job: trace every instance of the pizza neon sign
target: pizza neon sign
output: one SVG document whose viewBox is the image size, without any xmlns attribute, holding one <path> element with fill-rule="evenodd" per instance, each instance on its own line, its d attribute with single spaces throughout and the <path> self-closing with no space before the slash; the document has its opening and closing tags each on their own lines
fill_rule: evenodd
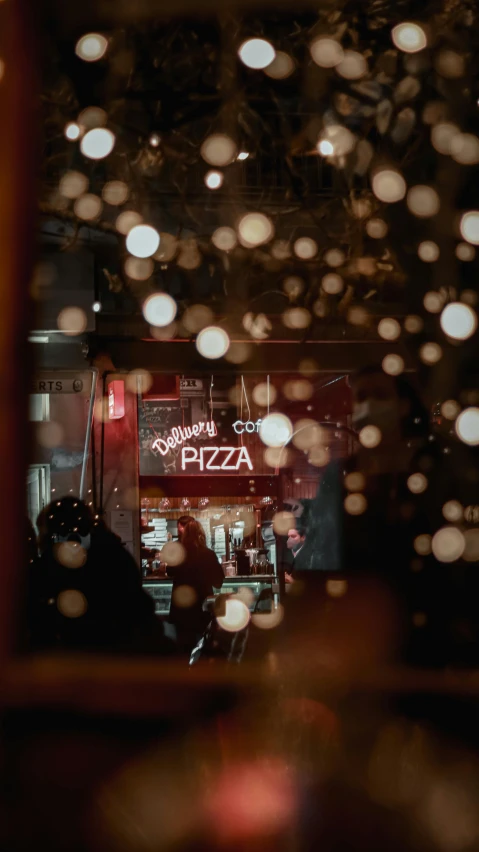
<svg viewBox="0 0 479 852">
<path fill-rule="evenodd" d="M 181 467 L 184 472 L 188 465 L 198 465 L 198 470 L 201 471 L 207 470 L 212 471 L 224 470 L 229 471 L 238 471 L 244 464 L 251 472 L 253 469 L 253 465 L 246 447 L 193 447 L 183 446 L 181 452 Z"/>
<path fill-rule="evenodd" d="M 199 438 L 203 436 L 206 438 L 213 438 L 218 434 L 215 422 L 211 421 L 201 421 L 191 426 L 183 427 L 173 427 L 166 438 L 156 438 L 152 445 L 152 450 L 158 450 L 162 456 L 167 455 L 169 451 L 177 447 L 194 438 Z"/>
</svg>

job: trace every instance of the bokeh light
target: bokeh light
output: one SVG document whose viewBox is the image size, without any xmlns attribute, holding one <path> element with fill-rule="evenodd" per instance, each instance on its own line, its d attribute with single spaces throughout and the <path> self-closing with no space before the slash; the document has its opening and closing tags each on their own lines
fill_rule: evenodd
<svg viewBox="0 0 479 852">
<path fill-rule="evenodd" d="M 399 323 L 396 319 L 392 318 L 382 318 L 378 324 L 378 332 L 381 338 L 390 341 L 396 340 L 400 335 L 401 331 L 401 327 Z"/>
<path fill-rule="evenodd" d="M 225 134 L 213 134 L 205 139 L 201 147 L 201 157 L 210 165 L 218 167 L 225 167 L 235 160 L 237 153 L 236 143 L 230 137 Z"/>
<path fill-rule="evenodd" d="M 127 235 L 126 242 L 126 247 L 129 252 L 136 257 L 141 258 L 147 258 L 153 256 L 158 249 L 160 242 L 160 237 L 158 231 L 151 226 L 143 224 L 139 224 L 130 229 Z"/>
<path fill-rule="evenodd" d="M 257 212 L 245 214 L 240 220 L 238 224 L 238 230 L 239 238 L 243 246 L 251 248 L 257 246 L 267 243 L 274 235 L 274 228 L 270 219 L 262 213 Z"/>
<path fill-rule="evenodd" d="M 252 38 L 244 41 L 237 52 L 242 62 L 248 67 L 255 70 L 259 70 L 267 68 L 275 59 L 275 51 L 271 43 L 264 39 L 256 38 Z"/>
<path fill-rule="evenodd" d="M 115 136 L 108 128 L 100 127 L 88 131 L 81 139 L 80 148 L 82 152 L 88 159 L 99 160 L 108 156 L 114 148 L 115 142 Z"/>
<path fill-rule="evenodd" d="M 344 252 L 340 249 L 334 249 L 334 248 L 327 251 L 324 256 L 324 260 L 327 265 L 333 268 L 341 267 L 345 262 L 345 256 Z"/>
<path fill-rule="evenodd" d="M 350 50 L 345 50 L 342 58 L 336 66 L 336 70 L 340 76 L 348 80 L 354 80 L 359 79 L 367 73 L 368 69 L 366 60 L 362 54 L 356 51 Z"/>
<path fill-rule="evenodd" d="M 201 304 L 189 306 L 185 311 L 182 318 L 182 322 L 186 329 L 192 334 L 196 334 L 207 326 L 212 324 L 214 317 L 213 311 L 208 306 Z"/>
<path fill-rule="evenodd" d="M 399 375 L 404 371 L 405 365 L 403 358 L 397 354 L 393 353 L 385 356 L 382 362 L 382 368 L 387 375 L 395 376 Z"/>
<path fill-rule="evenodd" d="M 442 513 L 445 519 L 451 523 L 456 523 L 462 520 L 464 510 L 462 505 L 459 501 L 455 500 L 449 500 L 443 505 L 442 509 Z"/>
<path fill-rule="evenodd" d="M 422 318 L 416 315 L 408 315 L 404 321 L 404 327 L 407 332 L 411 334 L 419 333 L 422 329 L 424 324 Z"/>
<path fill-rule="evenodd" d="M 217 359 L 223 357 L 228 350 L 230 343 L 229 336 L 225 330 L 216 326 L 208 326 L 200 331 L 196 340 L 196 347 L 199 353 L 204 357 L 210 359 Z"/>
<path fill-rule="evenodd" d="M 432 187 L 424 185 L 416 185 L 409 190 L 407 196 L 407 204 L 410 211 L 416 216 L 421 218 L 425 218 L 434 216 L 438 213 L 440 205 L 440 201 L 438 193 Z"/>
<path fill-rule="evenodd" d="M 55 544 L 54 553 L 56 561 L 68 568 L 77 569 L 83 566 L 87 559 L 87 551 L 79 542 L 73 541 L 66 541 Z"/>
<path fill-rule="evenodd" d="M 265 69 L 266 75 L 273 79 L 285 79 L 293 73 L 295 69 L 295 63 L 291 56 L 283 51 L 277 51 L 274 60 Z"/>
<path fill-rule="evenodd" d="M 346 489 L 351 492 L 359 492 L 365 489 L 366 483 L 366 479 L 364 475 L 361 471 L 352 471 L 346 475 L 344 482 Z"/>
<path fill-rule="evenodd" d="M 460 133 L 459 128 L 455 124 L 448 122 L 440 122 L 433 127 L 431 133 L 431 141 L 434 148 L 441 154 L 448 155 L 451 153 L 451 147 L 456 136 Z"/>
<path fill-rule="evenodd" d="M 437 560 L 441 562 L 448 563 L 459 560 L 463 553 L 465 548 L 465 540 L 461 531 L 455 527 L 443 527 L 436 532 L 432 539 L 432 551 Z"/>
<path fill-rule="evenodd" d="M 425 475 L 421 473 L 414 473 L 409 476 L 407 482 L 408 487 L 411 492 L 417 494 L 421 493 L 425 491 L 428 485 L 428 481 Z"/>
<path fill-rule="evenodd" d="M 263 382 L 259 382 L 253 389 L 252 396 L 253 400 L 258 407 L 263 408 L 274 404 L 277 398 L 277 390 L 271 383 Z"/>
<path fill-rule="evenodd" d="M 422 556 L 427 555 L 431 553 L 431 536 L 428 534 L 422 534 L 417 536 L 414 540 L 414 548 L 417 553 Z"/>
<path fill-rule="evenodd" d="M 69 336 L 75 336 L 81 334 L 86 330 L 87 324 L 87 317 L 85 312 L 82 308 L 74 306 L 69 306 L 62 309 L 57 316 L 57 326 L 62 333 Z"/>
<path fill-rule="evenodd" d="M 271 612 L 261 612 L 253 613 L 251 620 L 255 627 L 264 630 L 273 629 L 279 625 L 283 621 L 284 615 L 284 607 L 280 604 L 274 604 L 272 607 Z"/>
<path fill-rule="evenodd" d="M 297 449 L 304 451 L 310 450 L 314 447 L 322 445 L 324 438 L 323 429 L 315 420 L 308 418 L 297 420 L 294 427 L 294 433 L 292 437 L 292 442 Z"/>
<path fill-rule="evenodd" d="M 442 403 L 441 408 L 441 413 L 446 419 L 451 420 L 455 420 L 459 413 L 461 409 L 459 404 L 456 400 L 450 399 Z"/>
<path fill-rule="evenodd" d="M 82 592 L 76 589 L 67 589 L 62 591 L 58 594 L 56 603 L 58 611 L 66 618 L 78 618 L 84 615 L 87 611 L 88 607 L 88 603 L 86 598 Z"/>
<path fill-rule="evenodd" d="M 479 211 L 472 210 L 464 214 L 463 215 L 460 222 L 460 229 L 463 239 L 467 242 L 473 245 L 479 245 Z"/>
<path fill-rule="evenodd" d="M 213 243 L 219 250 L 226 251 L 230 251 L 235 248 L 238 242 L 237 235 L 233 228 L 226 226 L 222 226 L 215 230 L 211 238 Z"/>
<path fill-rule="evenodd" d="M 274 532 L 278 535 L 287 535 L 290 529 L 296 529 L 296 518 L 291 512 L 285 511 L 279 511 L 274 514 L 272 521 Z"/>
<path fill-rule="evenodd" d="M 143 304 L 142 311 L 146 322 L 153 326 L 163 327 L 168 325 L 175 319 L 177 311 L 177 305 L 174 299 L 168 293 L 154 293 L 147 298 Z"/>
<path fill-rule="evenodd" d="M 423 303 L 426 310 L 431 313 L 440 313 L 443 307 L 444 303 L 444 296 L 436 291 L 430 291 L 425 294 L 423 299 Z"/>
<path fill-rule="evenodd" d="M 432 365 L 436 363 L 441 359 L 442 355 L 442 349 L 438 343 L 432 342 L 427 342 L 420 347 L 419 354 L 421 359 L 425 364 Z"/>
<path fill-rule="evenodd" d="M 456 432 L 461 441 L 466 444 L 471 446 L 475 446 L 479 445 L 479 407 L 468 407 L 462 411 L 456 420 L 455 425 Z"/>
<path fill-rule="evenodd" d="M 205 183 L 208 188 L 212 190 L 219 189 L 222 185 L 224 181 L 224 176 L 221 172 L 214 170 L 210 170 L 205 176 Z"/>
<path fill-rule="evenodd" d="M 81 37 L 76 43 L 75 52 L 78 57 L 85 61 L 90 62 L 97 61 L 105 55 L 108 45 L 107 39 L 101 33 L 88 33 Z"/>
<path fill-rule="evenodd" d="M 103 205 L 99 196 L 92 194 L 85 194 L 76 199 L 74 205 L 74 211 L 77 217 L 84 220 L 92 220 L 98 217 L 101 213 Z"/>
<path fill-rule="evenodd" d="M 301 237 L 295 241 L 293 249 L 296 256 L 304 260 L 312 259 L 317 254 L 318 248 L 316 241 L 311 238 L 305 237 Z"/>
<path fill-rule="evenodd" d="M 327 273 L 323 278 L 321 284 L 324 291 L 330 295 L 334 295 L 338 294 L 343 291 L 344 286 L 344 282 L 341 276 L 335 273 Z"/>
<path fill-rule="evenodd" d="M 102 108 L 95 106 L 91 106 L 84 109 L 78 116 L 78 123 L 83 131 L 90 130 L 97 127 L 102 127 L 106 125 L 108 118 L 107 113 Z"/>
<path fill-rule="evenodd" d="M 472 308 L 465 304 L 458 302 L 454 302 L 447 305 L 442 311 L 440 320 L 441 328 L 447 336 L 456 340 L 465 340 L 472 336 L 477 328 L 477 314 Z"/>
<path fill-rule="evenodd" d="M 344 56 L 344 52 L 339 42 L 332 38 L 322 37 L 313 41 L 310 46 L 310 51 L 313 61 L 319 66 L 325 68 L 334 68 L 341 62 Z"/>
<path fill-rule="evenodd" d="M 103 200 L 111 206 L 119 206 L 126 202 L 129 196 L 129 190 L 128 186 L 125 182 L 117 180 L 113 180 L 106 183 L 103 188 L 102 193 Z"/>
<path fill-rule="evenodd" d="M 351 515 L 359 515 L 365 512 L 367 508 L 367 502 L 366 498 L 363 494 L 359 493 L 351 493 L 344 499 L 344 507 L 346 512 Z"/>
<path fill-rule="evenodd" d="M 64 429 L 62 425 L 56 421 L 49 421 L 36 423 L 36 440 L 39 446 L 48 449 L 52 449 L 58 446 L 62 443 L 64 436 Z"/>
<path fill-rule="evenodd" d="M 237 632 L 246 628 L 250 620 L 250 612 L 248 607 L 242 600 L 237 597 L 231 597 L 226 600 L 225 605 L 225 614 L 216 618 L 218 625 L 224 630 L 228 632 Z"/>
<path fill-rule="evenodd" d="M 416 23 L 408 22 L 404 22 L 393 27 L 391 35 L 394 43 L 397 48 L 407 53 L 415 53 L 426 48 L 427 44 L 427 38 L 424 29 Z"/>
<path fill-rule="evenodd" d="M 142 216 L 138 212 L 130 210 L 121 212 L 115 222 L 116 229 L 121 233 L 126 236 L 131 230 L 142 222 Z"/>
<path fill-rule="evenodd" d="M 356 143 L 356 138 L 349 129 L 341 125 L 331 125 L 324 128 L 318 141 L 318 152 L 324 156 L 344 156 L 352 151 Z"/>
<path fill-rule="evenodd" d="M 296 379 L 285 382 L 283 389 L 283 393 L 286 398 L 292 401 L 308 401 L 313 397 L 314 389 L 312 383 L 305 379 Z"/>
<path fill-rule="evenodd" d="M 186 584 L 182 584 L 172 589 L 172 600 L 175 605 L 176 606 L 183 609 L 188 609 L 194 605 L 198 598 L 197 592 L 195 590 L 192 586 Z"/>
<path fill-rule="evenodd" d="M 300 307 L 292 307 L 285 310 L 282 316 L 283 323 L 287 328 L 294 329 L 303 329 L 309 327 L 311 320 L 311 314 L 306 308 Z"/>
<path fill-rule="evenodd" d="M 293 434 L 293 426 L 291 420 L 286 415 L 279 413 L 271 413 L 262 419 L 259 431 L 259 435 L 263 443 L 269 447 L 281 447 L 289 442 Z"/>
<path fill-rule="evenodd" d="M 359 440 L 362 445 L 363 446 L 368 449 L 372 449 L 378 446 L 383 438 L 380 430 L 378 427 L 371 424 L 362 428 L 359 433 Z"/>
<path fill-rule="evenodd" d="M 184 547 L 178 542 L 171 541 L 166 543 L 161 550 L 161 558 L 167 565 L 178 566 L 184 562 L 186 555 Z"/>
<path fill-rule="evenodd" d="M 141 368 L 133 369 L 128 373 L 125 384 L 127 391 L 133 394 L 144 395 L 149 391 L 153 384 L 153 378 L 150 372 Z"/>
<path fill-rule="evenodd" d="M 377 218 L 372 218 L 367 222 L 366 227 L 366 231 L 369 236 L 373 239 L 382 239 L 386 236 L 388 231 L 388 227 L 386 223 L 383 219 Z"/>
<path fill-rule="evenodd" d="M 283 282 L 283 289 L 286 294 L 292 299 L 297 299 L 301 295 L 305 288 L 305 283 L 303 279 L 298 276 L 288 276 Z"/>
<path fill-rule="evenodd" d="M 124 268 L 126 275 L 134 280 L 146 280 L 151 277 L 154 269 L 154 264 L 151 258 L 138 258 L 130 256 L 126 259 Z"/>
<path fill-rule="evenodd" d="M 439 246 L 433 241 L 426 240 L 420 243 L 418 247 L 418 255 L 423 262 L 431 263 L 437 261 L 439 257 L 440 253 Z"/>
<path fill-rule="evenodd" d="M 457 245 L 455 252 L 457 258 L 463 262 L 470 262 L 474 260 L 476 254 L 475 250 L 473 246 L 467 243 L 462 242 Z"/>
<path fill-rule="evenodd" d="M 88 187 L 88 178 L 83 173 L 76 171 L 67 171 L 62 177 L 59 184 L 59 192 L 65 197 L 71 199 L 75 199 L 84 194 Z"/>
<path fill-rule="evenodd" d="M 382 169 L 374 174 L 372 180 L 372 188 L 375 195 L 379 200 L 388 203 L 395 203 L 403 199 L 406 194 L 406 183 L 403 177 L 397 170 L 389 169 Z"/>
<path fill-rule="evenodd" d="M 78 140 L 81 134 L 81 130 L 79 126 L 76 122 L 70 122 L 65 126 L 64 133 L 65 137 L 70 141 L 74 141 Z"/>
</svg>

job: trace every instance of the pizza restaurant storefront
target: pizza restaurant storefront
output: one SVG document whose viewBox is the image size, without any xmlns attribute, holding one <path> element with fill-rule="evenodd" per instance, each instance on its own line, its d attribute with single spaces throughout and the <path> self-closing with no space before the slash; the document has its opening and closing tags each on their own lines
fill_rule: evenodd
<svg viewBox="0 0 479 852">
<path fill-rule="evenodd" d="M 193 376 L 173 376 L 156 374 L 149 389 L 138 396 L 138 445 L 141 547 L 141 568 L 145 586 L 155 599 L 157 612 L 164 615 L 168 612 L 171 585 L 163 571 L 161 550 L 168 541 L 177 540 L 177 519 L 186 514 L 195 517 L 203 526 L 208 547 L 214 549 L 225 570 L 225 588 L 232 591 L 247 584 L 256 597 L 269 593 L 277 599 L 284 541 L 273 527 L 273 518 L 277 511 L 288 510 L 299 515 L 317 491 L 321 470 L 330 459 L 347 455 L 349 448 L 348 418 L 350 407 L 348 386 L 344 376 L 321 374 L 312 379 L 297 375 Z"/>
</svg>

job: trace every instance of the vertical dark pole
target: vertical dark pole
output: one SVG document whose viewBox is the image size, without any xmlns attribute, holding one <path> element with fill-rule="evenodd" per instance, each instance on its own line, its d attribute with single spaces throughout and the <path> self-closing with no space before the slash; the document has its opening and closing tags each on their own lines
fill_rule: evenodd
<svg viewBox="0 0 479 852">
<path fill-rule="evenodd" d="M 0 117 L 2 129 L 0 135 L 0 397 L 0 469 L 2 473 L 0 524 L 0 539 L 2 543 L 2 558 L 0 562 L 0 667 L 13 651 L 18 633 L 22 570 L 26 560 L 23 549 L 26 544 L 26 472 L 28 449 L 28 426 L 27 397 L 30 377 L 27 341 L 30 324 L 30 309 L 27 295 L 32 272 L 35 196 L 35 142 L 38 130 L 35 119 L 37 74 L 34 65 L 35 50 L 32 20 L 35 5 L 21 0 L 0 3 Z"/>
</svg>

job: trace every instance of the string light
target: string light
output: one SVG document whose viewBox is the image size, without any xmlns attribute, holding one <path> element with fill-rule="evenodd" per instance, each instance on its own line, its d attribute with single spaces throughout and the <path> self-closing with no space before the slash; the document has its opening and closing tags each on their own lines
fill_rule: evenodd
<svg viewBox="0 0 479 852">
<path fill-rule="evenodd" d="M 238 53 L 241 60 L 247 67 L 256 70 L 266 69 L 275 59 L 275 51 L 271 43 L 264 39 L 257 38 L 253 38 L 245 41 L 240 47 Z"/>
<path fill-rule="evenodd" d="M 424 241 L 419 244 L 418 249 L 418 255 L 423 262 L 431 263 L 437 261 L 439 257 L 440 253 L 439 247 L 435 242 L 431 241 Z"/>
<path fill-rule="evenodd" d="M 222 173 L 217 171 L 211 170 L 205 176 L 205 183 L 208 188 L 212 190 L 215 190 L 221 187 L 224 181 L 224 177 Z"/>
<path fill-rule="evenodd" d="M 404 52 L 411 53 L 415 53 L 426 48 L 427 44 L 427 39 L 425 31 L 417 24 L 409 22 L 404 22 L 392 28 L 392 39 L 396 47 Z"/>
<path fill-rule="evenodd" d="M 235 143 L 230 137 L 225 134 L 213 134 L 206 138 L 202 144 L 200 152 L 203 159 L 210 165 L 218 167 L 224 167 L 233 162 L 237 154 L 237 148 Z"/>
<path fill-rule="evenodd" d="M 477 315 L 473 309 L 467 305 L 459 302 L 455 302 L 447 305 L 442 312 L 440 320 L 441 328 L 447 336 L 457 340 L 465 340 L 472 336 L 476 330 L 477 326 Z"/>
<path fill-rule="evenodd" d="M 141 224 L 135 226 L 129 230 L 126 240 L 126 247 L 129 252 L 136 257 L 141 258 L 145 258 L 150 257 L 155 254 L 160 244 L 160 237 L 158 232 L 152 226 Z"/>
<path fill-rule="evenodd" d="M 312 59 L 319 66 L 325 68 L 334 68 L 341 62 L 344 56 L 344 52 L 339 42 L 331 38 L 317 38 L 310 46 L 310 51 Z"/>
<path fill-rule="evenodd" d="M 175 301 L 169 294 L 163 293 L 155 293 L 148 297 L 143 304 L 142 311 L 145 319 L 151 326 L 163 327 L 167 326 L 175 319 L 177 311 L 177 305 Z"/>
<path fill-rule="evenodd" d="M 108 45 L 108 41 L 102 34 L 96 33 L 88 33 L 83 36 L 77 41 L 75 49 L 76 55 L 83 60 L 89 62 L 97 61 L 103 57 L 106 52 Z"/>
<path fill-rule="evenodd" d="M 350 50 L 345 50 L 342 58 L 336 66 L 336 70 L 341 77 L 350 80 L 356 80 L 367 74 L 368 68 L 366 60 L 362 54 L 358 52 Z"/>
<path fill-rule="evenodd" d="M 388 227 L 385 221 L 381 219 L 377 218 L 373 218 L 368 221 L 366 225 L 366 230 L 369 236 L 374 239 L 383 239 L 386 235 L 388 231 Z"/>
<path fill-rule="evenodd" d="M 301 237 L 295 241 L 293 248 L 296 255 L 300 258 L 304 260 L 312 259 L 317 254 L 318 248 L 317 243 L 313 239 L 306 237 Z"/>
<path fill-rule="evenodd" d="M 462 215 L 460 223 L 460 229 L 462 237 L 465 241 L 474 245 L 479 245 L 479 211 L 470 211 Z"/>
<path fill-rule="evenodd" d="M 230 343 L 229 336 L 225 330 L 216 326 L 209 326 L 201 330 L 196 340 L 196 347 L 199 353 L 204 357 L 210 359 L 217 359 L 224 356 L 228 350 Z"/>
<path fill-rule="evenodd" d="M 290 55 L 282 51 L 277 51 L 274 60 L 264 69 L 266 75 L 273 79 L 285 79 L 293 73 L 295 69 L 295 64 Z"/>
<path fill-rule="evenodd" d="M 219 250 L 226 251 L 230 251 L 236 247 L 238 241 L 236 233 L 232 227 L 222 226 L 215 230 L 211 238 L 213 243 Z"/>
<path fill-rule="evenodd" d="M 388 203 L 395 203 L 403 199 L 406 193 L 406 183 L 403 177 L 398 171 L 391 169 L 383 169 L 374 174 L 372 180 L 372 188 L 374 193 L 379 200 Z"/>
<path fill-rule="evenodd" d="M 259 434 L 262 441 L 266 446 L 274 448 L 286 445 L 291 439 L 294 430 L 290 419 L 286 415 L 279 413 L 272 413 L 263 418 L 260 427 Z"/>
<path fill-rule="evenodd" d="M 475 407 L 469 407 L 462 411 L 456 420 L 455 425 L 456 432 L 461 441 L 466 444 L 471 446 L 475 446 L 479 445 L 479 408 Z"/>
<path fill-rule="evenodd" d="M 239 152 L 236 159 L 239 161 L 244 161 L 249 158 L 249 153 L 244 151 L 240 152 Z"/>
<path fill-rule="evenodd" d="M 261 245 L 269 241 L 274 235 L 274 230 L 272 222 L 268 217 L 258 212 L 245 214 L 240 220 L 238 224 L 238 232 L 240 241 L 244 247 L 253 247 Z"/>
<path fill-rule="evenodd" d="M 74 122 L 70 122 L 65 126 L 64 133 L 65 137 L 70 141 L 74 141 L 78 140 L 81 134 L 81 130 L 78 124 Z"/>
<path fill-rule="evenodd" d="M 103 127 L 99 127 L 88 131 L 83 137 L 80 144 L 80 148 L 82 152 L 87 158 L 95 160 L 103 159 L 109 155 L 113 149 L 115 144 L 115 136 L 111 131 Z"/>
</svg>

